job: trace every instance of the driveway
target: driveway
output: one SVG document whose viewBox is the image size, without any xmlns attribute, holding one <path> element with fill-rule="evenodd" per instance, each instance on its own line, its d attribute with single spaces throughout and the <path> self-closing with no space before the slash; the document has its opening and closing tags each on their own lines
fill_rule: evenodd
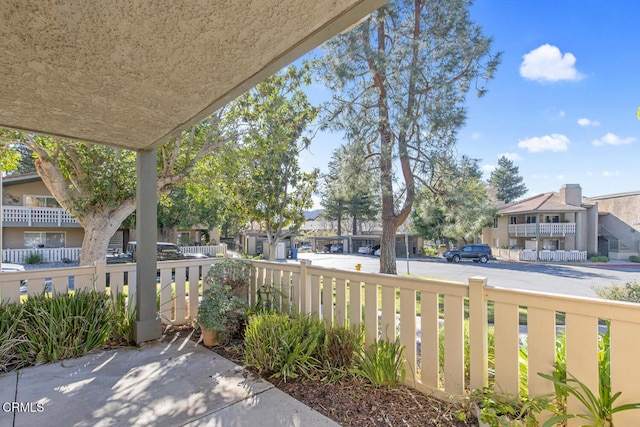
<svg viewBox="0 0 640 427">
<path fill-rule="evenodd" d="M 597 297 L 593 287 L 632 282 L 640 282 L 640 266 L 604 267 L 583 264 L 569 265 L 565 264 L 527 263 L 492 261 L 486 264 L 477 264 L 472 262 L 450 263 L 438 258 L 430 259 L 409 260 L 408 266 L 406 259 L 398 259 L 397 264 L 398 274 L 406 274 L 408 269 L 410 274 L 467 282 L 469 277 L 476 276 L 487 277 L 490 286 L 586 297 Z M 361 264 L 361 271 L 379 272 L 379 258 L 374 256 L 345 254 L 330 254 L 298 253 L 298 259 L 310 259 L 313 265 L 345 269 L 355 269 L 356 264 Z"/>
</svg>

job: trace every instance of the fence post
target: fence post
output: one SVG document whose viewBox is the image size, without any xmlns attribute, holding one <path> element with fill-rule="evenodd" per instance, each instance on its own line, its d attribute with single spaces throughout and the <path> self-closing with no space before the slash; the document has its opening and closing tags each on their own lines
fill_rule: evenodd
<svg viewBox="0 0 640 427">
<path fill-rule="evenodd" d="M 469 322 L 470 374 L 470 386 L 471 390 L 488 386 L 488 326 L 487 303 L 484 289 L 488 282 L 487 278 L 477 276 L 469 278 Z"/>
<path fill-rule="evenodd" d="M 106 289 L 106 262 L 102 261 L 98 261 L 94 263 L 94 272 L 96 280 L 95 281 L 95 287 L 96 291 L 104 292 Z"/>
<path fill-rule="evenodd" d="M 299 312 L 302 314 L 311 314 L 311 276 L 307 269 L 311 264 L 311 260 L 301 259 L 300 262 L 299 292 L 300 298 L 300 303 Z"/>
</svg>

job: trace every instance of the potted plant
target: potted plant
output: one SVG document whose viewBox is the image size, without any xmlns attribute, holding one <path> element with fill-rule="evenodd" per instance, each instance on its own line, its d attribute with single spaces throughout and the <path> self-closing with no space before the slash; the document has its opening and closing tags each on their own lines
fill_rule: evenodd
<svg viewBox="0 0 640 427">
<path fill-rule="evenodd" d="M 196 321 L 201 330 L 202 334 L 203 344 L 209 348 L 219 343 L 225 338 L 236 328 L 244 312 L 244 303 L 234 295 L 230 286 L 221 284 L 212 280 L 209 288 L 204 291 L 198 310 Z"/>
</svg>

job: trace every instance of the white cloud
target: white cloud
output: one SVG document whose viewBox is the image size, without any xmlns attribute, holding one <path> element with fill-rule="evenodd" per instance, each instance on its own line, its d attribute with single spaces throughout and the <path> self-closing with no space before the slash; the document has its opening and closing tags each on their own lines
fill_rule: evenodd
<svg viewBox="0 0 640 427">
<path fill-rule="evenodd" d="M 498 158 L 505 157 L 509 160 L 514 161 L 518 161 L 522 160 L 522 157 L 517 153 L 502 153 L 498 155 Z"/>
<path fill-rule="evenodd" d="M 576 59 L 574 55 L 568 52 L 563 55 L 558 47 L 546 44 L 531 51 L 523 56 L 523 61 L 520 67 L 520 74 L 524 78 L 541 82 L 553 82 L 565 80 L 576 81 L 581 79 L 584 76 L 576 70 L 575 65 Z"/>
<path fill-rule="evenodd" d="M 565 117 L 566 114 L 565 111 L 561 110 L 559 112 L 559 117 Z"/>
<path fill-rule="evenodd" d="M 577 120 L 577 122 L 579 125 L 584 127 L 589 126 L 598 126 L 601 124 L 597 121 L 594 121 L 587 118 L 581 118 Z"/>
<path fill-rule="evenodd" d="M 478 132 L 474 132 L 473 134 L 472 132 L 472 138 L 473 140 L 477 140 L 481 138 L 482 134 Z"/>
<path fill-rule="evenodd" d="M 609 145 L 616 146 L 630 144 L 635 142 L 636 138 L 632 137 L 625 138 L 623 139 L 612 133 L 608 133 L 600 139 L 593 140 L 592 144 L 595 146 L 600 146 Z"/>
<path fill-rule="evenodd" d="M 565 135 L 559 134 L 551 134 L 553 135 L 548 135 L 526 139 L 518 142 L 518 147 L 526 149 L 530 152 L 534 153 L 536 152 L 551 151 L 555 152 L 568 150 L 569 140 Z"/>
<path fill-rule="evenodd" d="M 602 172 L 602 176 L 605 177 L 615 177 L 620 176 L 620 172 L 617 171 L 613 172 L 607 171 L 603 171 L 605 172 Z"/>
<path fill-rule="evenodd" d="M 565 177 L 563 174 L 560 174 L 556 176 L 556 178 L 557 180 L 562 181 L 566 178 Z"/>
</svg>

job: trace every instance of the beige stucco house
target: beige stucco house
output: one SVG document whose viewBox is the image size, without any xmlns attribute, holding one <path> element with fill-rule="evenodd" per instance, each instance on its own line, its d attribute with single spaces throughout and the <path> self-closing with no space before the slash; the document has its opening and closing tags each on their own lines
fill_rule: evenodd
<svg viewBox="0 0 640 427">
<path fill-rule="evenodd" d="M 629 255 L 640 255 L 640 191 L 584 198 L 586 202 L 597 205 L 598 209 L 598 252 L 607 256 L 611 259 L 628 259 Z"/>
<path fill-rule="evenodd" d="M 488 227 L 483 230 L 482 241 L 496 248 L 505 247 L 537 251 L 548 250 L 576 250 L 591 253 L 597 253 L 597 205 L 584 203 L 580 184 L 567 184 L 562 186 L 559 192 L 548 192 L 518 201 L 500 206 L 499 211 L 501 216 L 495 218 L 493 227 Z"/>
<path fill-rule="evenodd" d="M 46 248 L 81 247 L 84 234 L 82 227 L 68 212 L 61 207 L 46 187 L 39 176 L 36 173 L 4 177 L 2 181 L 2 249 L 23 249 Z"/>
</svg>

